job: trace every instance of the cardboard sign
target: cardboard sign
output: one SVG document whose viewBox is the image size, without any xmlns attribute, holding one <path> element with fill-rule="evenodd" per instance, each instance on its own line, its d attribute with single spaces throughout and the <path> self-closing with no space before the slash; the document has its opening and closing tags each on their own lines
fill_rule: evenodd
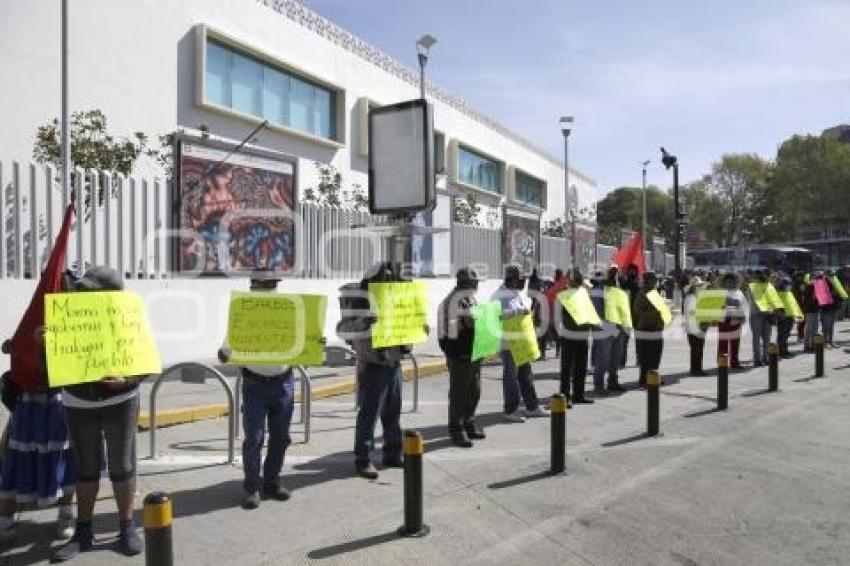
<svg viewBox="0 0 850 566">
<path fill-rule="evenodd" d="M 476 361 L 499 352 L 501 348 L 502 333 L 501 306 L 500 301 L 489 301 L 473 307 L 472 312 L 474 320 L 474 336 L 471 360 Z"/>
<path fill-rule="evenodd" d="M 697 323 L 702 324 L 718 323 L 724 321 L 726 317 L 726 305 L 728 294 L 726 290 L 705 290 L 697 292 L 695 316 Z"/>
<path fill-rule="evenodd" d="M 508 348 L 513 358 L 515 365 L 518 367 L 537 360 L 540 356 L 538 343 L 533 321 L 531 315 L 524 315 L 511 318 L 504 321 L 504 333 Z"/>
<path fill-rule="evenodd" d="M 786 317 L 802 320 L 804 316 L 800 307 L 796 299 L 791 291 L 782 291 L 777 293 L 782 301 L 784 313 Z"/>
<path fill-rule="evenodd" d="M 565 308 L 577 325 L 599 325 L 601 321 L 592 302 L 589 294 L 586 288 L 582 286 L 578 288 L 569 289 L 558 294 L 557 298 Z"/>
<path fill-rule="evenodd" d="M 606 286 L 604 290 L 604 303 L 605 319 L 610 322 L 620 325 L 626 328 L 632 328 L 632 322 L 628 295 L 624 290 L 614 287 Z"/>
<path fill-rule="evenodd" d="M 324 361 L 324 332 L 327 297 L 321 295 L 281 294 L 270 292 L 246 292 L 234 291 L 231 296 L 228 321 L 227 342 L 232 352 L 228 363 L 234 365 L 272 366 L 289 365 L 322 365 Z"/>
<path fill-rule="evenodd" d="M 672 322 L 673 316 L 671 311 L 664 300 L 658 292 L 657 290 L 651 290 L 646 296 L 655 309 L 658 311 L 661 316 L 663 324 L 667 326 Z"/>
<path fill-rule="evenodd" d="M 833 304 L 833 297 L 829 290 L 828 282 L 824 279 L 814 279 L 813 283 L 816 300 L 820 306 L 827 306 Z"/>
<path fill-rule="evenodd" d="M 771 313 L 776 310 L 784 308 L 782 301 L 778 295 L 774 286 L 770 283 L 753 282 L 749 284 L 751 295 L 759 311 Z"/>
<path fill-rule="evenodd" d="M 375 302 L 378 320 L 372 327 L 372 347 L 377 348 L 416 344 L 427 340 L 425 329 L 427 318 L 427 285 L 423 282 L 391 282 L 387 283 L 369 283 L 369 292 Z"/>
<path fill-rule="evenodd" d="M 106 291 L 50 294 L 45 296 L 45 346 L 47 358 L 48 380 L 51 388 L 99 381 L 108 376 L 125 377 L 160 373 L 162 368 L 157 347 L 151 333 L 141 296 L 127 291 Z"/>
</svg>

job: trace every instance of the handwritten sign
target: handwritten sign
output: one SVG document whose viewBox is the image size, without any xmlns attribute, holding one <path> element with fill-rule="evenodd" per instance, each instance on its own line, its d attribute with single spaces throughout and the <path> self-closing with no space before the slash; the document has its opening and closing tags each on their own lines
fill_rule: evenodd
<svg viewBox="0 0 850 566">
<path fill-rule="evenodd" d="M 784 308 L 782 301 L 778 295 L 776 289 L 771 283 L 755 282 L 749 284 L 749 288 L 754 301 L 759 311 L 764 312 L 772 312 L 776 310 Z"/>
<path fill-rule="evenodd" d="M 694 316 L 698 324 L 706 324 L 723 322 L 726 317 L 726 305 L 728 294 L 726 290 L 705 290 L 697 292 L 696 305 Z"/>
<path fill-rule="evenodd" d="M 606 320 L 615 324 L 628 328 L 632 328 L 632 322 L 628 295 L 624 290 L 610 286 L 606 286 L 604 290 L 604 312 Z"/>
<path fill-rule="evenodd" d="M 372 347 L 379 348 L 420 343 L 427 340 L 425 329 L 427 318 L 427 285 L 423 282 L 392 282 L 388 283 L 369 283 L 369 292 L 375 302 L 378 320 L 372 327 Z"/>
<path fill-rule="evenodd" d="M 796 299 L 791 291 L 780 291 L 778 294 L 783 304 L 783 308 L 786 317 L 793 318 L 800 320 L 803 320 L 804 316 L 800 307 Z"/>
<path fill-rule="evenodd" d="M 827 281 L 824 279 L 814 279 L 813 282 L 815 296 L 817 301 L 820 306 L 827 306 L 833 304 L 833 298 L 829 290 Z"/>
<path fill-rule="evenodd" d="M 662 319 L 663 324 L 667 326 L 672 322 L 673 316 L 671 311 L 664 300 L 658 292 L 657 290 L 653 290 L 645 295 L 652 305 L 659 313 Z"/>
<path fill-rule="evenodd" d="M 499 352 L 501 347 L 502 332 L 501 311 L 501 305 L 499 301 L 489 301 L 476 306 L 472 310 L 474 321 L 474 335 L 471 360 L 476 361 Z"/>
<path fill-rule="evenodd" d="M 511 318 L 504 321 L 504 335 L 515 364 L 518 367 L 537 360 L 540 356 L 538 343 L 533 321 L 531 315 L 524 315 Z"/>
<path fill-rule="evenodd" d="M 558 299 L 573 319 L 577 325 L 599 325 L 601 321 L 592 302 L 587 289 L 583 287 L 569 289 L 557 295 Z"/>
<path fill-rule="evenodd" d="M 124 291 L 47 294 L 45 298 L 45 347 L 47 356 L 48 382 L 52 388 L 99 381 L 108 376 L 123 377 L 160 373 L 162 368 L 158 350 L 150 330 L 141 295 Z"/>
<path fill-rule="evenodd" d="M 830 276 L 829 280 L 834 290 L 842 300 L 848 299 L 848 294 L 845 289 L 843 285 L 837 276 Z"/>
<path fill-rule="evenodd" d="M 227 340 L 231 353 L 228 363 L 234 365 L 274 366 L 287 365 L 322 365 L 324 361 L 324 332 L 326 308 L 326 297 L 322 295 L 282 294 L 267 292 L 237 292 L 232 292 L 229 310 Z"/>
</svg>

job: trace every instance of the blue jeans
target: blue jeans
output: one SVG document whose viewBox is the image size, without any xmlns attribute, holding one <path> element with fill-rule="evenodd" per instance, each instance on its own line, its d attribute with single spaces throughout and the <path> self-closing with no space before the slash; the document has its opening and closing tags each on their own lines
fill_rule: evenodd
<svg viewBox="0 0 850 566">
<path fill-rule="evenodd" d="M 605 374 L 608 373 L 608 388 L 619 386 L 618 377 L 619 366 L 622 359 L 622 352 L 624 347 L 625 333 L 618 330 L 615 336 L 607 335 L 601 332 L 594 335 L 592 351 L 594 368 L 593 374 L 594 388 L 597 391 L 603 390 L 605 383 Z"/>
<path fill-rule="evenodd" d="M 820 314 L 821 325 L 823 330 L 825 344 L 834 344 L 834 327 L 837 314 L 837 310 L 822 310 Z"/>
<path fill-rule="evenodd" d="M 503 365 L 503 382 L 504 412 L 507 414 L 515 412 L 519 407 L 521 399 L 525 401 L 527 410 L 532 411 L 538 408 L 539 404 L 532 378 L 532 372 L 530 363 L 517 367 L 509 350 L 503 350 L 501 354 Z"/>
<path fill-rule="evenodd" d="M 400 424 L 401 408 L 401 365 L 397 361 L 392 367 L 368 363 L 358 374 L 358 391 L 359 409 L 356 420 L 355 441 L 354 449 L 356 466 L 367 465 L 371 460 L 371 452 L 374 447 L 374 433 L 378 418 L 380 416 L 383 432 L 383 444 L 384 460 L 400 460 L 402 452 L 402 432 Z"/>
<path fill-rule="evenodd" d="M 791 332 L 795 324 L 795 320 L 792 318 L 783 318 L 778 322 L 777 335 L 779 354 L 782 355 L 787 356 L 789 353 L 788 343 Z"/>
<path fill-rule="evenodd" d="M 772 329 L 771 328 L 771 315 L 766 313 L 755 313 L 751 313 L 750 322 L 752 335 L 753 353 L 754 364 L 767 364 L 767 350 L 770 342 Z"/>
<path fill-rule="evenodd" d="M 243 466 L 245 478 L 243 486 L 246 492 L 253 493 L 260 489 L 273 490 L 278 487 L 286 449 L 292 443 L 289 432 L 294 406 L 294 376 L 290 369 L 279 378 L 264 380 L 249 377 L 243 372 L 242 388 L 244 441 L 242 447 Z M 267 421 L 269 436 L 267 452 L 263 465 L 262 478 L 260 473 L 262 448 L 264 443 L 264 425 Z"/>
</svg>

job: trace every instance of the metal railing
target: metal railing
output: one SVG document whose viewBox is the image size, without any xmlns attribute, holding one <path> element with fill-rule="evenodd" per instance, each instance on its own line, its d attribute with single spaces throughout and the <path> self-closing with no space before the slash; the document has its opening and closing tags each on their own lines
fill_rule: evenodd
<svg viewBox="0 0 850 566">
<path fill-rule="evenodd" d="M 306 444 L 310 442 L 311 424 L 312 390 L 312 385 L 311 380 L 307 371 L 303 366 L 296 366 L 292 368 L 297 371 L 300 377 L 301 387 L 301 404 L 298 423 L 304 425 L 304 443 Z M 242 408 L 242 401 L 241 388 L 243 379 L 241 374 L 237 377 L 235 391 L 235 408 L 236 412 L 232 430 L 234 435 L 237 439 L 241 437 L 240 419 Z"/>
<path fill-rule="evenodd" d="M 227 463 L 231 464 L 235 462 L 235 451 L 234 424 L 236 420 L 235 415 L 235 403 L 233 390 L 225 377 L 216 369 L 208 365 L 194 362 L 184 362 L 171 366 L 161 373 L 154 383 L 150 395 L 150 457 L 153 461 L 157 458 L 156 443 L 157 418 L 156 395 L 162 383 L 172 374 L 179 372 L 181 381 L 185 383 L 205 383 L 205 374 L 211 374 L 222 386 L 227 394 L 228 402 L 228 458 Z"/>
</svg>

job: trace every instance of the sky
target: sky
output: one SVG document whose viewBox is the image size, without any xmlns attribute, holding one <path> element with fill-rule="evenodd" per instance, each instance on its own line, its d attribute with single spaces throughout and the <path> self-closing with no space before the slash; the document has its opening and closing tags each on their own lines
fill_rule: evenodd
<svg viewBox="0 0 850 566">
<path fill-rule="evenodd" d="M 772 160 L 780 143 L 794 134 L 820 134 L 824 128 L 850 121 L 850 41 L 846 40 L 850 16 L 850 0 L 536 0 L 525 2 L 506 0 L 302 0 L 309 7 L 415 69 L 416 63 L 415 41 L 426 32 L 439 39 L 430 54 L 426 77 L 556 156 L 563 156 L 563 140 L 558 123 L 559 116 L 574 115 L 575 125 L 569 144 L 570 165 L 596 180 L 601 194 L 619 186 L 640 186 L 642 160 L 651 159 L 647 182 L 666 188 L 672 185 L 672 176 L 660 163 L 659 145 L 679 157 L 681 183 L 701 178 L 724 153 L 751 152 Z"/>
</svg>

